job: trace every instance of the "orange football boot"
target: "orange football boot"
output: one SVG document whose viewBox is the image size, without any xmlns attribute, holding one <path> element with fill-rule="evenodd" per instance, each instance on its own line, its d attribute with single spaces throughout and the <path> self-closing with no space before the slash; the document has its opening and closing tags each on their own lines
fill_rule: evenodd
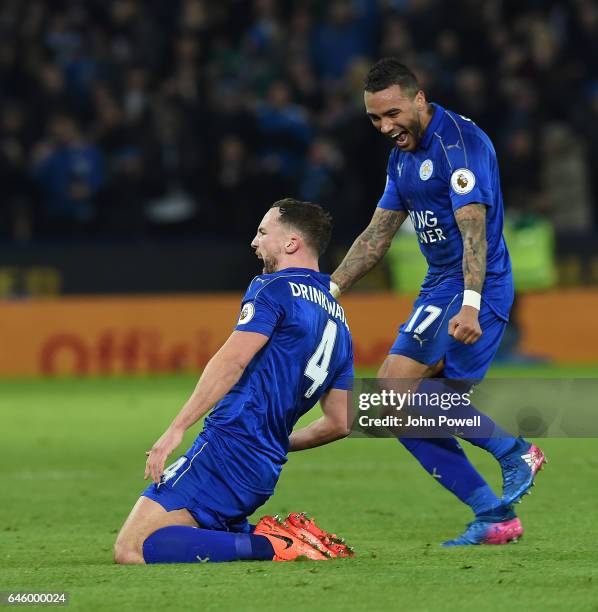
<svg viewBox="0 0 598 612">
<path fill-rule="evenodd" d="M 317 539 L 330 552 L 333 557 L 338 557 L 342 558 L 354 556 L 354 549 L 346 544 L 344 539 L 339 537 L 335 534 L 331 534 L 319 528 L 316 524 L 314 519 L 310 519 L 304 512 L 300 513 L 291 513 L 287 518 L 287 523 L 296 529 L 300 529 L 305 532 L 307 532 Z"/>
<path fill-rule="evenodd" d="M 313 560 L 325 560 L 331 557 L 321 551 L 303 538 L 297 533 L 290 531 L 284 523 L 275 517 L 269 516 L 264 516 L 257 524 L 253 533 L 255 535 L 260 535 L 266 537 L 272 545 L 275 553 L 272 561 L 290 561 L 302 557 Z M 323 548 L 321 544 L 318 541 L 320 548 Z"/>
</svg>

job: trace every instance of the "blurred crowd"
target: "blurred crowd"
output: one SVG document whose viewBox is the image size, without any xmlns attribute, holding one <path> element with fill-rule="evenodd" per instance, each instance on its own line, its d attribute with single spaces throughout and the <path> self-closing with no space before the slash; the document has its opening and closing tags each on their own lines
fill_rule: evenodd
<svg viewBox="0 0 598 612">
<path fill-rule="evenodd" d="M 389 144 L 373 130 L 363 110 L 362 81 L 370 63 L 381 56 L 396 55 L 416 71 L 430 99 L 473 119 L 493 138 L 499 155 L 506 206 L 513 215 L 541 214 L 552 220 L 561 232 L 591 232 L 598 221 L 598 4 L 591 0 L 220 0 L 3 0 L 0 6 L 0 241 L 20 243 L 70 238 L 101 239 L 181 236 L 248 240 L 263 210 L 273 201 L 289 195 L 326 204 L 336 217 L 335 241 L 349 241 L 368 220 L 383 188 Z"/>
</svg>

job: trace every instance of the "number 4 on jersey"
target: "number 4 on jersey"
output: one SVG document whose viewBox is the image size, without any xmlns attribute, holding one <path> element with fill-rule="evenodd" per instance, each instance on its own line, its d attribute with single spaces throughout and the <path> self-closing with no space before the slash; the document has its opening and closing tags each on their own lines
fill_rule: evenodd
<svg viewBox="0 0 598 612">
<path fill-rule="evenodd" d="M 304 394 L 305 398 L 310 398 L 314 393 L 324 382 L 329 373 L 328 369 L 336 339 L 337 331 L 337 324 L 329 319 L 323 333 L 322 338 L 316 350 L 309 360 L 304 373 L 313 383 Z"/>
</svg>

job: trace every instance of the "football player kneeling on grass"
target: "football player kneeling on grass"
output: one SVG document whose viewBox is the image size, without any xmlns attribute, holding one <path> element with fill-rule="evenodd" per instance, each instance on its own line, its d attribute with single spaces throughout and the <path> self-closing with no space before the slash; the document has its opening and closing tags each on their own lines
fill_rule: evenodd
<svg viewBox="0 0 598 612">
<path fill-rule="evenodd" d="M 318 205 L 287 199 L 275 203 L 264 217 L 251 244 L 263 265 L 263 274 L 253 279 L 245 295 L 235 331 L 209 362 L 188 402 L 147 454 L 145 476 L 154 482 L 143 492 L 120 531 L 113 551 L 117 564 L 174 563 L 209 561 L 321 559 L 352 556 L 352 552 L 341 539 L 320 529 L 303 514 L 293 513 L 284 520 L 265 516 L 254 528 L 247 520 L 272 494 L 288 452 L 319 446 L 346 436 L 348 396 L 353 376 L 352 343 L 344 312 L 329 292 L 329 276 L 318 272 L 318 259 L 328 245 L 331 231 L 331 217 Z M 165 471 L 164 466 L 169 455 L 181 444 L 184 432 L 214 407 L 192 447 Z M 319 401 L 324 415 L 303 429 L 292 432 L 295 423 Z"/>
</svg>

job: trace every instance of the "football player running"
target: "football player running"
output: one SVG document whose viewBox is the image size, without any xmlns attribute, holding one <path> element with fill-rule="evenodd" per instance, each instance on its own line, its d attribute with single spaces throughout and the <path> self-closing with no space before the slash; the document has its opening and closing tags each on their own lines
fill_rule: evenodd
<svg viewBox="0 0 598 612">
<path fill-rule="evenodd" d="M 381 379 L 394 379 L 396 387 L 409 387 L 407 379 L 419 381 L 433 377 L 474 381 L 483 379 L 496 353 L 507 324 L 514 293 L 510 259 L 503 236 L 503 206 L 496 155 L 489 137 L 472 121 L 427 100 L 413 72 L 394 58 L 384 58 L 371 67 L 366 77 L 364 99 L 366 112 L 374 127 L 395 144 L 388 160 L 386 186 L 369 225 L 358 237 L 331 278 L 331 290 L 335 296 L 346 291 L 381 260 L 402 223 L 410 216 L 429 269 L 413 308 L 377 375 Z M 546 458 L 538 447 L 524 439 L 513 437 L 472 407 L 470 412 L 480 418 L 486 437 L 460 436 L 491 453 L 501 464 L 503 479 L 502 498 L 498 497 L 468 460 L 458 441 L 451 436 L 436 439 L 400 437 L 400 441 L 435 479 L 471 508 L 476 517 L 463 534 L 443 545 L 501 544 L 518 539 L 524 531 L 511 506 L 527 493 Z"/>
</svg>

